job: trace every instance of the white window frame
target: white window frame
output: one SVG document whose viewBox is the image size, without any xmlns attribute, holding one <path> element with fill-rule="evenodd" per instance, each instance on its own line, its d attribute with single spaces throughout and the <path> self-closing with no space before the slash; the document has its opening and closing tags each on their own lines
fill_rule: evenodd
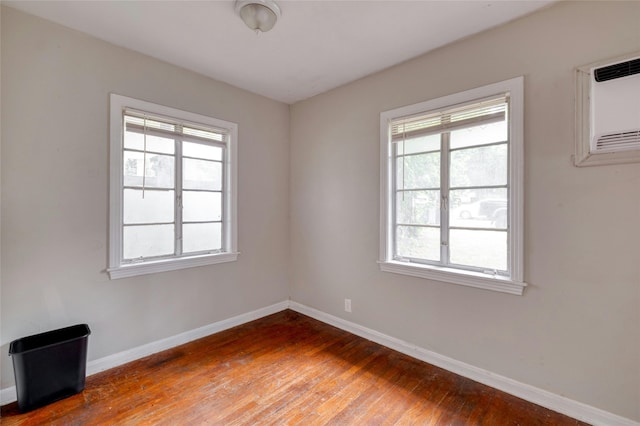
<svg viewBox="0 0 640 426">
<path fill-rule="evenodd" d="M 157 104 L 111 93 L 110 98 L 110 192 L 109 247 L 109 264 L 107 271 L 111 279 L 116 279 L 233 261 L 238 260 L 237 246 L 237 124 L 230 122 Z M 224 151 L 223 204 L 223 250 L 217 253 L 195 254 L 186 254 L 170 258 L 146 260 L 135 263 L 123 262 L 123 170 L 124 112 L 127 109 L 137 110 L 161 117 L 167 117 L 179 121 L 228 130 L 228 140 Z"/>
<path fill-rule="evenodd" d="M 524 77 L 517 77 L 512 79 L 423 102 L 383 112 L 380 117 L 380 166 L 381 170 L 380 195 L 380 242 L 379 263 L 381 271 L 406 275 L 495 291 L 519 295 L 523 294 L 526 284 L 523 280 L 523 176 L 524 160 L 523 133 L 524 111 Z M 505 93 L 509 93 L 509 140 L 508 195 L 509 199 L 508 220 L 509 225 L 508 238 L 508 275 L 500 275 L 405 261 L 394 259 L 393 244 L 393 188 L 392 163 L 394 159 L 391 138 L 390 123 L 399 118 L 440 110 Z"/>
</svg>

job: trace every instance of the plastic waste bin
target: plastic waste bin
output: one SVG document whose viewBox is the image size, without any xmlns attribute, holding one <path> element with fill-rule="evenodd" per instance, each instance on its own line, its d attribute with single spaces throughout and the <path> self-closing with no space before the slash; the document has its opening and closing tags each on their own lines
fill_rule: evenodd
<svg viewBox="0 0 640 426">
<path fill-rule="evenodd" d="M 80 392 L 84 389 L 86 374 L 86 362 L 88 338 L 90 330 L 87 324 L 81 324 L 17 339 L 10 343 L 9 354 L 12 358 L 16 387 L 18 406 L 20 412 L 26 412 Z"/>
</svg>

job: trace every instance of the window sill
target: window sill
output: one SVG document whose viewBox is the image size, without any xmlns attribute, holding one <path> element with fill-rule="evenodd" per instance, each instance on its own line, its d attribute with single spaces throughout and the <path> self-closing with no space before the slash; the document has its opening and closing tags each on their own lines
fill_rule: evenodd
<svg viewBox="0 0 640 426">
<path fill-rule="evenodd" d="M 228 262 L 236 261 L 239 253 L 225 253 L 209 255 L 204 255 L 172 259 L 168 259 L 151 262 L 129 264 L 107 269 L 110 279 L 116 279 L 125 278 L 142 275 L 177 270 L 188 268 Z"/>
<path fill-rule="evenodd" d="M 380 271 L 407 275 L 427 279 L 450 283 L 488 290 L 518 295 L 522 295 L 527 284 L 523 282 L 514 281 L 509 278 L 500 276 L 496 276 L 468 271 L 464 271 L 426 265 L 408 264 L 403 262 L 391 261 L 379 261 Z"/>
</svg>

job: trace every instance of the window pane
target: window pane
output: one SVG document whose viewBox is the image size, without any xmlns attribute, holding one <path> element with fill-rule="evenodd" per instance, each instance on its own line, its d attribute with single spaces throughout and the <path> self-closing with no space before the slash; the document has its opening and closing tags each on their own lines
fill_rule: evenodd
<svg viewBox="0 0 640 426">
<path fill-rule="evenodd" d="M 222 217 L 222 194 L 219 192 L 205 192 L 183 191 L 183 221 L 219 221 Z"/>
<path fill-rule="evenodd" d="M 452 131 L 450 135 L 450 146 L 452 149 L 491 143 L 507 141 L 508 135 L 508 129 L 506 120 L 499 122 L 477 126 L 464 129 Z"/>
<path fill-rule="evenodd" d="M 396 222 L 400 224 L 411 224 L 440 225 L 440 191 L 434 190 L 429 191 L 404 191 L 396 193 Z"/>
<path fill-rule="evenodd" d="M 450 232 L 450 262 L 456 264 L 484 268 L 488 270 L 494 270 L 505 271 L 507 263 L 507 232 L 503 231 L 459 230 L 452 229 Z"/>
<path fill-rule="evenodd" d="M 409 226 L 396 226 L 396 256 L 403 257 L 436 261 L 440 261 L 440 228 L 415 227 Z"/>
<path fill-rule="evenodd" d="M 440 184 L 440 152 L 435 153 L 414 155 L 399 157 L 396 160 L 396 185 L 397 189 L 414 189 L 439 188 Z"/>
<path fill-rule="evenodd" d="M 146 172 L 145 187 L 166 188 L 174 188 L 174 156 L 161 155 L 146 153 Z M 124 186 L 137 186 L 142 187 L 143 183 L 143 170 L 145 166 L 144 154 L 140 152 L 128 151 L 124 150 Z"/>
<path fill-rule="evenodd" d="M 211 250 L 218 250 L 222 248 L 222 242 L 221 223 L 205 223 L 201 224 L 185 224 L 183 227 L 183 252 L 195 252 Z"/>
<path fill-rule="evenodd" d="M 222 163 L 209 161 L 189 159 L 183 159 L 183 188 L 188 189 L 196 189 L 221 190 L 222 184 Z"/>
<path fill-rule="evenodd" d="M 401 142 L 396 142 L 396 147 L 398 155 L 402 155 L 422 152 L 435 151 L 440 151 L 440 142 L 441 138 L 439 133 L 433 135 L 423 136 L 406 140 Z"/>
<path fill-rule="evenodd" d="M 450 187 L 488 186 L 491 185 L 507 185 L 508 157 L 508 151 L 507 144 L 501 144 L 486 147 L 470 148 L 452 151 L 450 158 Z"/>
<path fill-rule="evenodd" d="M 462 227 L 506 228 L 506 222 L 508 203 L 506 188 L 487 188 L 483 189 L 451 190 L 450 194 L 450 225 Z"/>
<path fill-rule="evenodd" d="M 170 154 L 174 154 L 175 142 L 173 139 L 155 136 L 151 135 L 147 135 L 146 150 L 149 151 Z M 136 132 L 126 131 L 124 139 L 124 148 L 133 149 L 143 151 L 144 149 L 144 135 Z"/>
<path fill-rule="evenodd" d="M 174 225 L 150 225 L 146 226 L 125 226 L 123 229 L 123 255 L 125 259 L 134 259 L 142 257 L 169 255 L 174 253 Z"/>
<path fill-rule="evenodd" d="M 148 189 L 144 191 L 144 199 L 142 190 L 134 189 L 124 189 L 123 200 L 123 219 L 125 224 L 140 223 L 147 223 L 170 222 L 174 222 L 174 191 L 152 190 Z"/>
<path fill-rule="evenodd" d="M 220 147 L 203 144 L 187 142 L 183 142 L 183 155 L 189 157 L 195 157 L 205 159 L 216 160 L 221 161 L 223 148 Z"/>
</svg>

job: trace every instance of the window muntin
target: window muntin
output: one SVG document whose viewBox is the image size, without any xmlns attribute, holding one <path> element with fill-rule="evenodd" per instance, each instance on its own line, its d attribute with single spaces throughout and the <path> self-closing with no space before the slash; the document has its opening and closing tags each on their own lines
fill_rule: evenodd
<svg viewBox="0 0 640 426">
<path fill-rule="evenodd" d="M 186 253 L 212 253 L 223 249 L 221 224 L 223 220 L 222 191 L 224 146 L 217 145 L 226 140 L 227 132 L 221 131 L 196 129 L 181 122 L 168 119 L 148 118 L 145 112 L 125 110 L 123 114 L 124 127 L 123 172 L 123 263 L 137 262 L 152 258 L 167 257 L 179 257 Z M 190 136 L 198 136 L 198 142 L 188 142 Z M 168 244 L 172 233 L 173 245 Z M 183 167 L 175 167 L 180 160 Z M 201 202 L 208 198 L 209 202 Z"/>
<path fill-rule="evenodd" d="M 232 123 L 112 94 L 111 101 L 111 162 L 110 261 L 109 271 L 111 278 L 115 278 L 236 260 L 236 200 L 235 177 L 237 125 Z"/>
<path fill-rule="evenodd" d="M 522 278 L 522 77 L 465 92 L 386 112 L 381 114 L 382 191 L 381 216 L 381 270 L 401 273 L 520 294 L 525 285 Z"/>
<path fill-rule="evenodd" d="M 395 245 L 393 258 L 402 261 L 421 262 L 478 271 L 490 270 L 506 275 L 506 235 L 509 226 L 495 227 L 494 215 L 499 208 L 508 209 L 508 198 L 488 198 L 490 192 L 498 193 L 507 188 L 508 144 L 507 122 L 508 96 L 500 96 L 414 118 L 401 117 L 391 121 L 393 165 L 395 172 L 393 208 Z M 472 214 L 457 216 L 453 211 L 466 208 L 462 201 L 478 203 Z M 449 215 L 448 223 L 439 219 Z"/>
</svg>

